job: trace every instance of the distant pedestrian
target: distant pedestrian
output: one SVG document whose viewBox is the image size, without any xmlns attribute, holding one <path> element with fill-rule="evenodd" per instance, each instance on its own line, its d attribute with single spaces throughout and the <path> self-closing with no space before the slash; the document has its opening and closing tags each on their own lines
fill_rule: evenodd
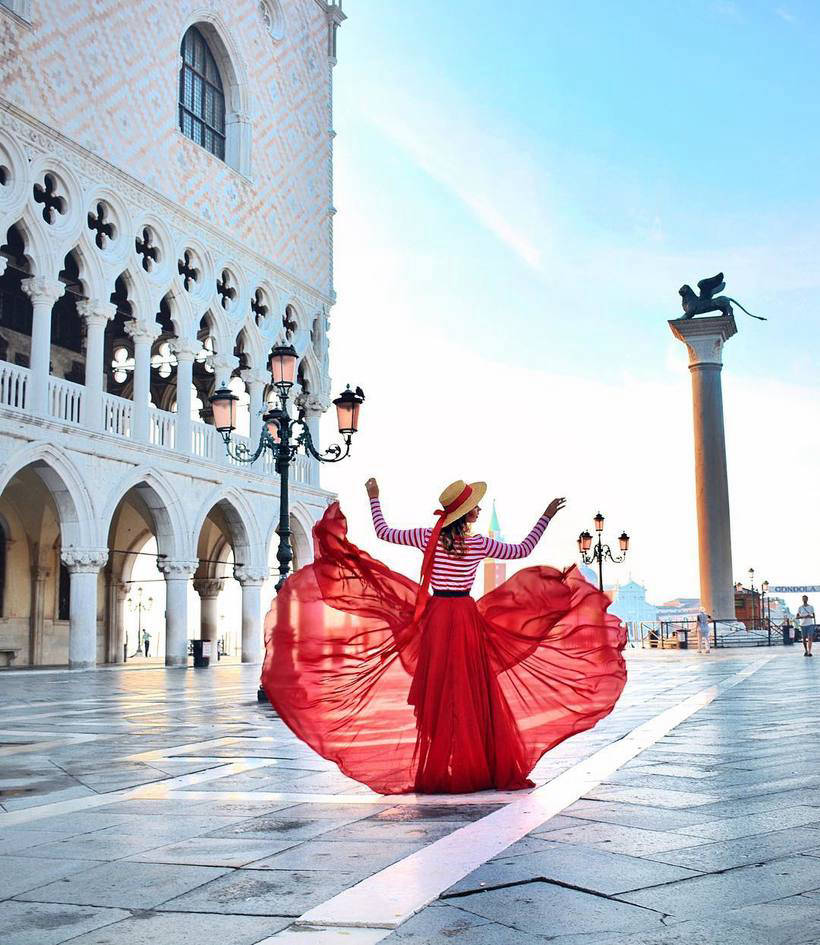
<svg viewBox="0 0 820 945">
<path fill-rule="evenodd" d="M 710 654 L 710 628 L 709 623 L 711 616 L 702 610 L 698 614 L 696 620 L 697 649 L 698 653 Z"/>
<path fill-rule="evenodd" d="M 143 632 L 143 646 L 146 659 L 149 655 L 149 653 L 151 638 L 151 634 L 146 628 Z"/>
<path fill-rule="evenodd" d="M 800 627 L 802 640 L 804 648 L 804 655 L 808 657 L 812 657 L 812 644 L 816 627 L 816 621 L 815 610 L 813 606 L 809 604 L 807 595 L 803 595 L 802 600 L 802 604 L 798 609 L 796 617 L 796 622 Z"/>
</svg>

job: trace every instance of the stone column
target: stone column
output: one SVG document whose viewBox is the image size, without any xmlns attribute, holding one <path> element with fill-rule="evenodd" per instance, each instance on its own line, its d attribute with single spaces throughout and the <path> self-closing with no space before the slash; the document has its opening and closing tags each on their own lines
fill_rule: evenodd
<svg viewBox="0 0 820 945">
<path fill-rule="evenodd" d="M 733 316 L 718 316 L 671 320 L 669 324 L 673 334 L 687 345 L 692 383 L 696 494 L 699 540 L 699 559 L 701 602 L 704 610 L 717 620 L 734 620 L 735 616 L 728 485 L 721 378 L 723 344 L 738 331 Z"/>
<path fill-rule="evenodd" d="M 262 416 L 260 412 L 263 406 L 264 387 L 270 382 L 270 375 L 266 373 L 249 369 L 242 372 L 241 376 L 249 396 L 249 405 L 250 425 L 249 436 L 253 447 L 258 443 L 262 425 Z"/>
<path fill-rule="evenodd" d="M 69 669 L 87 669 L 96 667 L 97 645 L 97 608 L 98 600 L 97 591 L 99 570 L 106 565 L 108 558 L 108 549 L 78 549 L 70 547 L 62 550 L 61 557 L 70 574 L 69 649 Z"/>
<path fill-rule="evenodd" d="M 175 445 L 177 450 L 189 454 L 192 450 L 192 429 L 191 414 L 192 400 L 191 396 L 192 380 L 192 364 L 201 347 L 198 342 L 187 339 L 174 338 L 170 343 L 170 349 L 175 354 L 177 361 L 176 388 L 176 432 Z"/>
<path fill-rule="evenodd" d="M 181 561 L 172 561 L 158 558 L 157 567 L 165 574 L 166 588 L 166 642 L 165 665 L 173 667 L 188 665 L 188 617 L 187 606 L 188 584 L 199 564 L 197 560 Z"/>
<path fill-rule="evenodd" d="M 132 438 L 138 441 L 148 442 L 150 434 L 149 425 L 151 354 L 152 343 L 157 336 L 156 326 L 144 325 L 135 321 L 128 321 L 125 326 L 125 330 L 132 338 L 134 346 L 133 400 Z"/>
<path fill-rule="evenodd" d="M 43 416 L 49 414 L 48 389 L 50 371 L 51 315 L 54 302 L 64 293 L 65 285 L 59 280 L 39 276 L 26 279 L 22 283 L 22 288 L 32 301 L 32 327 L 31 350 L 29 366 L 31 373 L 27 390 L 26 407 L 30 412 Z"/>
<path fill-rule="evenodd" d="M 123 582 L 112 579 L 109 585 L 109 617 L 108 640 L 109 650 L 108 661 L 112 663 L 123 663 L 123 649 L 125 641 L 125 611 L 126 601 L 129 589 L 129 585 Z"/>
<path fill-rule="evenodd" d="M 87 428 L 102 431 L 104 415 L 102 397 L 104 389 L 103 380 L 105 374 L 104 355 L 104 335 L 106 324 L 116 315 L 116 306 L 112 303 L 96 299 L 81 301 L 77 306 L 79 314 L 84 318 L 86 329 L 85 391 L 82 403 L 82 421 Z"/>
<path fill-rule="evenodd" d="M 51 573 L 49 568 L 36 564 L 31 568 L 32 586 L 32 595 L 30 625 L 29 661 L 32 666 L 41 665 L 43 661 L 46 590 Z"/>
<path fill-rule="evenodd" d="M 243 566 L 234 568 L 234 576 L 241 586 L 242 600 L 242 652 L 241 659 L 243 663 L 260 663 L 264 656 L 263 623 L 262 617 L 261 586 L 269 575 L 269 568 Z"/>
<path fill-rule="evenodd" d="M 218 597 L 224 586 L 224 581 L 218 579 L 200 578 L 194 580 L 194 589 L 200 597 L 201 606 L 200 629 L 200 640 L 209 641 L 213 643 L 212 656 L 216 662 L 216 653 L 215 648 L 219 635 Z"/>
</svg>

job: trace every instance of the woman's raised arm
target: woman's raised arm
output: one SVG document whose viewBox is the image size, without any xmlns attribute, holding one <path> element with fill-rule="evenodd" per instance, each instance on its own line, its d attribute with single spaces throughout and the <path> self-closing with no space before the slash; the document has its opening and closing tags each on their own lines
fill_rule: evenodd
<svg viewBox="0 0 820 945">
<path fill-rule="evenodd" d="M 431 529 L 418 528 L 401 530 L 388 527 L 381 510 L 378 486 L 375 479 L 371 478 L 365 484 L 370 501 L 371 511 L 375 532 L 378 538 L 387 542 L 415 547 L 421 550 L 425 549 L 431 533 Z"/>
</svg>

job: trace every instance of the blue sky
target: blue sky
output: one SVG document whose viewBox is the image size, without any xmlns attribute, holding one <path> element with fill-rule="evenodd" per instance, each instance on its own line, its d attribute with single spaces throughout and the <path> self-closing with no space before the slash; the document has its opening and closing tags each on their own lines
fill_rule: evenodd
<svg viewBox="0 0 820 945">
<path fill-rule="evenodd" d="M 324 484 L 339 491 L 355 538 L 411 574 L 416 558 L 378 545 L 369 530 L 359 484 L 369 474 L 380 476 L 398 525 L 427 520 L 436 495 L 449 480 L 461 476 L 487 479 L 509 538 L 518 540 L 554 493 L 571 498 L 536 559 L 564 565 L 572 559 L 573 539 L 599 506 L 635 537 L 631 572 L 656 599 L 697 592 L 690 402 L 685 352 L 664 323 L 679 313 L 678 287 L 724 269 L 729 293 L 771 321 L 757 323 L 738 313 L 739 335 L 727 346 L 724 376 L 736 577 L 751 565 L 774 582 L 820 581 L 820 566 L 801 525 L 818 505 L 820 374 L 816 368 L 820 168 L 820 10 L 807 3 L 546 3 L 418 0 L 411 5 L 347 0 L 335 76 L 336 285 L 340 301 L 332 312 L 333 372 L 336 383 L 355 378 L 370 395 L 355 460 L 324 473 Z M 659 556 L 659 517 L 668 524 Z"/>
</svg>

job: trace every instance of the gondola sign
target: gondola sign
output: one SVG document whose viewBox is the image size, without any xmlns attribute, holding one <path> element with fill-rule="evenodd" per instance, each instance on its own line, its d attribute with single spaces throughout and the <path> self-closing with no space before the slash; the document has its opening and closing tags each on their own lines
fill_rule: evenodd
<svg viewBox="0 0 820 945">
<path fill-rule="evenodd" d="M 816 585 L 780 586 L 770 585 L 768 589 L 769 593 L 820 593 L 820 585 Z"/>
</svg>

